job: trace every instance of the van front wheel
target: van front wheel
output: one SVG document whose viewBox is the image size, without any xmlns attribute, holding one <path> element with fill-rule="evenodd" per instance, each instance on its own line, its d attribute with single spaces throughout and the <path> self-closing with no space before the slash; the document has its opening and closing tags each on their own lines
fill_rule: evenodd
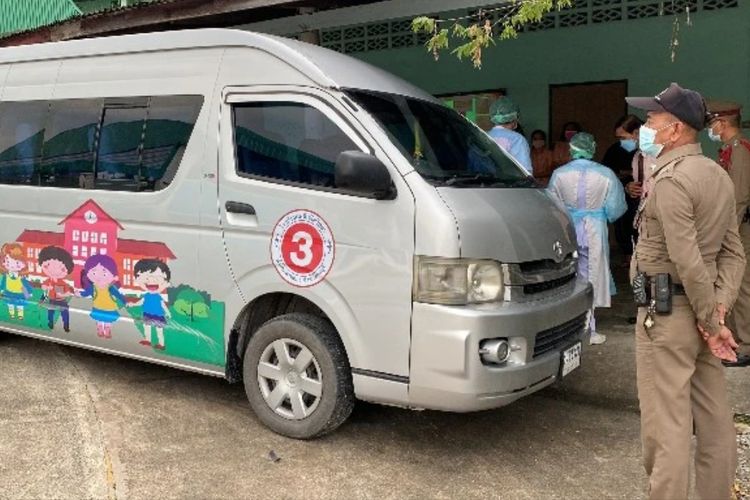
<svg viewBox="0 0 750 500">
<path fill-rule="evenodd" d="M 245 389 L 251 406 L 263 423 L 279 434 L 298 439 L 310 439 L 333 431 L 347 419 L 353 409 L 354 397 L 351 372 L 343 346 L 334 329 L 328 321 L 312 315 L 293 313 L 274 318 L 261 326 L 248 342 L 243 361 L 243 374 Z"/>
</svg>

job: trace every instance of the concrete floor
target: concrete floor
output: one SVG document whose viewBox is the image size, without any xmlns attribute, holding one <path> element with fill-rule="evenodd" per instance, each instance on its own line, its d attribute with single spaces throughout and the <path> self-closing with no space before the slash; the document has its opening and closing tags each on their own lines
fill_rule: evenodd
<svg viewBox="0 0 750 500">
<path fill-rule="evenodd" d="M 424 413 L 359 403 L 349 422 L 331 436 L 312 442 L 293 441 L 269 432 L 249 410 L 241 385 L 231 386 L 220 380 L 10 335 L 0 338 L 0 498 L 392 498 L 642 499 L 646 481 L 640 461 L 639 422 L 635 384 L 633 327 L 627 324 L 629 297 L 622 297 L 613 309 L 599 315 L 599 328 L 610 337 L 605 345 L 585 348 L 582 367 L 567 378 L 562 386 L 552 387 L 499 410 L 473 414 Z M 750 369 L 728 370 L 733 404 L 737 412 L 750 413 Z M 281 460 L 268 459 L 272 450 Z"/>
</svg>

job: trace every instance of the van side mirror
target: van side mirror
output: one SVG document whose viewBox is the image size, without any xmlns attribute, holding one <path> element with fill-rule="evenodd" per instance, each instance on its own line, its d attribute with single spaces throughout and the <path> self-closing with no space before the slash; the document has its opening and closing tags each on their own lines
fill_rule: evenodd
<svg viewBox="0 0 750 500">
<path fill-rule="evenodd" d="M 335 188 L 357 195 L 365 196 L 379 200 L 394 199 L 396 192 L 388 169 L 379 159 L 369 154 L 357 151 L 344 151 L 339 155 L 335 164 Z"/>
</svg>

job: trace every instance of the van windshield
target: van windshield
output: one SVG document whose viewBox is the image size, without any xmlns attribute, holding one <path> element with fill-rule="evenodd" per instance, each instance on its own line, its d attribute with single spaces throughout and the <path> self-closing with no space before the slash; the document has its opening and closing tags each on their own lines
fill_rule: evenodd
<svg viewBox="0 0 750 500">
<path fill-rule="evenodd" d="M 391 94 L 357 90 L 348 90 L 348 95 L 364 108 L 381 124 L 392 140 L 409 160 L 417 172 L 434 185 L 461 187 L 533 187 L 535 183 L 522 168 L 515 164 L 489 136 L 451 109 L 427 101 Z"/>
</svg>

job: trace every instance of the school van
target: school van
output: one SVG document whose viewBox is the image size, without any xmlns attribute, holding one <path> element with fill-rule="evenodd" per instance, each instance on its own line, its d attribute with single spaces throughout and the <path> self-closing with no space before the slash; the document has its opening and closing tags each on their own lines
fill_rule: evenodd
<svg viewBox="0 0 750 500">
<path fill-rule="evenodd" d="M 244 382 L 250 405 L 261 421 L 276 432 L 295 438 L 312 438 L 335 429 L 347 419 L 356 399 L 411 408 L 465 412 L 500 407 L 553 383 L 578 366 L 592 298 L 591 285 L 576 279 L 576 243 L 570 219 L 479 129 L 423 91 L 387 73 L 343 55 L 297 41 L 232 30 L 208 29 L 41 44 L 0 50 L 0 329 L 10 332 Z"/>
</svg>

